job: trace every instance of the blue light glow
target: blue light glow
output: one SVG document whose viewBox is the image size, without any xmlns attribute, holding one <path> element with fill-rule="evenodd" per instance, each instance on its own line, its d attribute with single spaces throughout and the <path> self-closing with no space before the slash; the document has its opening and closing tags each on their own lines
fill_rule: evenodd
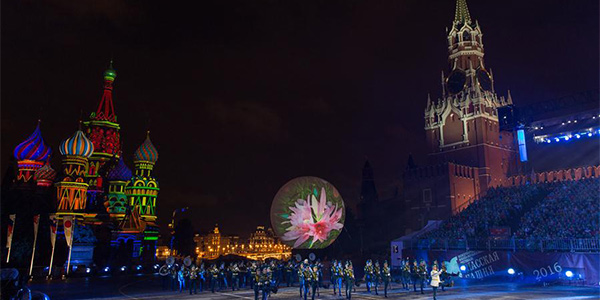
<svg viewBox="0 0 600 300">
<path fill-rule="evenodd" d="M 125 265 L 124 267 L 123 265 L 120 270 L 124 272 L 126 269 Z"/>
<path fill-rule="evenodd" d="M 513 268 L 509 268 L 508 270 L 508 274 L 510 275 L 514 275 L 515 274 L 515 270 Z"/>
<path fill-rule="evenodd" d="M 110 270 L 110 268 L 109 267 L 105 267 L 104 270 L 104 272 L 109 272 Z"/>
<path fill-rule="evenodd" d="M 460 268 L 460 270 L 464 272 L 465 270 L 466 272 L 466 266 L 465 265 L 461 265 Z"/>
<path fill-rule="evenodd" d="M 519 150 L 520 160 L 521 162 L 525 162 L 528 160 L 527 155 L 527 151 L 525 138 L 525 134 L 523 129 L 519 129 L 518 131 L 517 129 L 517 135 Z"/>
</svg>

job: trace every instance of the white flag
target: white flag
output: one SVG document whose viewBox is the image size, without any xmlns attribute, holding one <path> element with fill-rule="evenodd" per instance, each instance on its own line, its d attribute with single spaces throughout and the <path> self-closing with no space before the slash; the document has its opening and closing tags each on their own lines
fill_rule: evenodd
<svg viewBox="0 0 600 300">
<path fill-rule="evenodd" d="M 34 237 L 36 237 L 38 232 L 39 226 L 39 221 L 40 215 L 38 214 L 39 215 L 34 215 L 33 219 L 34 225 Z"/>
<path fill-rule="evenodd" d="M 64 216 L 63 219 L 63 223 L 65 238 L 67 243 L 69 247 L 71 247 L 73 239 L 73 229 L 74 223 L 73 216 Z"/>
<path fill-rule="evenodd" d="M 16 214 L 12 214 L 8 216 L 10 217 L 9 218 L 8 230 L 7 239 L 6 248 L 11 248 L 12 241 L 14 228 L 15 224 Z"/>
<path fill-rule="evenodd" d="M 56 236 L 57 228 L 57 218 L 55 214 L 51 214 L 49 217 L 50 221 L 50 229 L 52 249 L 53 248 L 55 247 Z"/>
</svg>

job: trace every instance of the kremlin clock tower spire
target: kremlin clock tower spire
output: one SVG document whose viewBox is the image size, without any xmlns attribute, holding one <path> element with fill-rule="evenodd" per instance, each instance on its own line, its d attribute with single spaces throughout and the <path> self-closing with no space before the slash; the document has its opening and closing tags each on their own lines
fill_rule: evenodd
<svg viewBox="0 0 600 300">
<path fill-rule="evenodd" d="M 451 162 L 478 168 L 482 193 L 490 186 L 499 185 L 511 171 L 516 169 L 516 151 L 514 147 L 512 133 L 499 130 L 498 114 L 497 109 L 509 103 L 502 97 L 498 97 L 494 89 L 494 79 L 484 63 L 483 33 L 478 22 L 472 20 L 466 0 L 457 0 L 455 14 L 450 28 L 447 32 L 448 52 L 448 71 L 442 73 L 442 96 L 436 100 L 428 100 L 424 113 L 425 127 L 431 160 L 435 163 Z"/>
</svg>

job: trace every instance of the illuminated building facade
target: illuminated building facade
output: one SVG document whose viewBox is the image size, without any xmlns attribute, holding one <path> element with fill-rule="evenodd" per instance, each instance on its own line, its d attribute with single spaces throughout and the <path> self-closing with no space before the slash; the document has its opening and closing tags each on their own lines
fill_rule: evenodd
<svg viewBox="0 0 600 300">
<path fill-rule="evenodd" d="M 425 214 L 430 219 L 443 219 L 462 210 L 470 203 L 486 193 L 489 187 L 502 185 L 510 175 L 518 172 L 519 163 L 513 132 L 509 130 L 501 130 L 498 115 L 498 109 L 513 104 L 510 92 L 506 98 L 497 95 L 494 86 L 494 78 L 490 68 L 485 63 L 482 31 L 478 22 L 472 20 L 465 0 L 457 0 L 454 20 L 447 32 L 447 43 L 449 71 L 441 73 L 442 95 L 435 101 L 428 97 L 424 114 L 426 139 L 429 150 L 429 164 L 421 167 L 413 166 L 407 169 L 404 175 L 404 194 L 406 207 L 414 210 L 414 216 L 421 216 L 421 220 L 415 220 L 416 229 L 426 224 Z"/>
<path fill-rule="evenodd" d="M 245 257 L 254 260 L 263 260 L 267 258 L 289 259 L 291 255 L 291 248 L 281 243 L 275 236 L 271 229 L 265 230 L 265 226 L 258 226 L 256 230 L 245 243 L 241 243 L 239 236 L 222 236 L 217 225 L 211 233 L 202 236 L 197 234 L 194 239 L 196 243 L 196 253 L 200 259 L 216 259 L 223 256 L 232 254 Z"/>
<path fill-rule="evenodd" d="M 90 114 L 89 120 L 80 123 L 79 128 L 74 134 L 60 143 L 59 152 L 62 157 L 62 166 L 59 178 L 50 165 L 51 150 L 42 139 L 39 121 L 32 135 L 16 147 L 14 153 L 18 167 L 9 189 L 4 183 L 2 189 L 27 191 L 31 191 L 27 201 L 11 200 L 15 205 L 7 203 L 6 212 L 18 214 L 17 220 L 31 220 L 23 211 L 40 211 L 29 207 L 44 207 L 46 213 L 56 212 L 60 228 L 64 216 L 73 216 L 76 226 L 73 253 L 79 253 L 78 245 L 86 244 L 87 249 L 101 248 L 103 253 L 110 252 L 110 257 L 118 257 L 122 262 L 124 258 L 140 261 L 151 261 L 155 259 L 158 230 L 156 223 L 156 207 L 159 188 L 158 183 L 153 174 L 153 170 L 158 158 L 158 152 L 150 140 L 149 134 L 134 154 L 135 174 L 129 169 L 122 154 L 121 145 L 120 126 L 117 122 L 113 101 L 113 87 L 117 74 L 111 65 L 103 74 L 103 93 L 97 109 Z M 12 193 L 16 196 L 3 193 L 3 198 L 21 198 L 24 192 Z M 55 197 L 41 197 L 46 193 L 54 191 Z M 48 216 L 43 214 L 41 225 L 48 221 Z M 102 261 L 97 263 L 107 264 L 111 262 Z"/>
</svg>

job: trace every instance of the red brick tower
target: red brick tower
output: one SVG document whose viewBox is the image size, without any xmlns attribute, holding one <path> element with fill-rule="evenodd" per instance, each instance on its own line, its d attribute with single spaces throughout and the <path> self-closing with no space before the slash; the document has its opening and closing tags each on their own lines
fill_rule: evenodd
<svg viewBox="0 0 600 300">
<path fill-rule="evenodd" d="M 449 70 L 446 76 L 442 71 L 442 96 L 435 101 L 428 98 L 424 116 L 426 135 L 431 163 L 443 163 L 448 162 L 478 168 L 480 193 L 484 193 L 489 186 L 496 186 L 502 183 L 510 173 L 516 170 L 517 156 L 512 132 L 499 131 L 497 107 L 513 104 L 509 93 L 508 98 L 498 97 L 494 89 L 494 80 L 491 69 L 486 68 L 484 60 L 483 34 L 477 21 L 472 22 L 465 0 L 457 0 L 455 18 L 448 32 Z"/>
</svg>

